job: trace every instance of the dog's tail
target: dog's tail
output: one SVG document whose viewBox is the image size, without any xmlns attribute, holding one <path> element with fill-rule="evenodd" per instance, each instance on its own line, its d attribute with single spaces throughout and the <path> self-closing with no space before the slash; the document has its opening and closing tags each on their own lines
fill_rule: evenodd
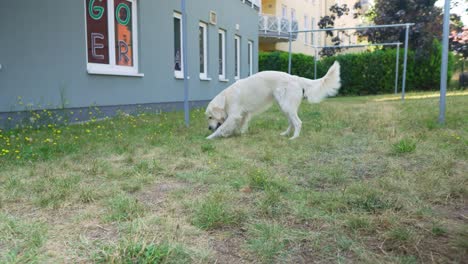
<svg viewBox="0 0 468 264">
<path fill-rule="evenodd" d="M 336 60 L 335 62 L 324 77 L 316 80 L 311 80 L 304 78 L 300 78 L 301 83 L 304 90 L 304 95 L 307 99 L 309 103 L 319 103 L 325 98 L 329 96 L 333 96 L 337 94 L 340 87 L 341 87 L 340 70 L 340 65 Z"/>
</svg>

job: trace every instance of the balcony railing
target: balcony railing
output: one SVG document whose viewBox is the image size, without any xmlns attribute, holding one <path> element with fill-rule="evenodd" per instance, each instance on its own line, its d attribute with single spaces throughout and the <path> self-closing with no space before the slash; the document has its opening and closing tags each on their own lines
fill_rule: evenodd
<svg viewBox="0 0 468 264">
<path fill-rule="evenodd" d="M 294 20 L 289 20 L 285 18 L 282 18 L 270 15 L 260 14 L 259 17 L 259 37 L 276 38 L 282 40 L 289 40 L 289 31 L 298 31 L 298 22 Z M 292 40 L 297 40 L 297 33 L 292 33 Z"/>
<path fill-rule="evenodd" d="M 261 0 L 239 0 L 242 2 L 250 6 L 257 11 L 260 11 L 261 4 Z"/>
</svg>

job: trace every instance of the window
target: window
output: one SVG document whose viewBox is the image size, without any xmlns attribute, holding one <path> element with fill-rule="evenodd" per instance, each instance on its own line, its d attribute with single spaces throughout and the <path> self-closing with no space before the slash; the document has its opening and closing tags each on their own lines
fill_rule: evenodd
<svg viewBox="0 0 468 264">
<path fill-rule="evenodd" d="M 138 48 L 137 25 L 137 0 L 85 0 L 86 16 L 87 56 L 87 69 L 89 73 L 96 74 L 127 75 L 144 76 L 138 73 Z"/>
<path fill-rule="evenodd" d="M 304 30 L 308 30 L 309 20 L 307 15 L 304 15 Z M 304 40 L 305 44 L 308 44 L 308 33 L 304 33 Z"/>
<path fill-rule="evenodd" d="M 282 18 L 287 18 L 287 6 L 286 5 L 282 5 Z"/>
<path fill-rule="evenodd" d="M 315 32 L 311 32 L 311 43 L 312 45 L 316 45 L 315 40 Z M 314 30 L 315 28 L 315 19 L 316 18 L 312 17 L 311 22 L 311 29 Z"/>
<path fill-rule="evenodd" d="M 219 79 L 223 81 L 226 81 L 226 32 L 223 30 L 219 30 L 218 33 L 218 40 L 219 54 L 218 58 L 219 64 Z"/>
<path fill-rule="evenodd" d="M 248 75 L 251 76 L 253 73 L 253 41 L 248 41 L 248 67 L 249 71 Z"/>
<path fill-rule="evenodd" d="M 291 19 L 292 21 L 296 20 L 296 10 L 292 8 L 291 11 Z"/>
<path fill-rule="evenodd" d="M 199 25 L 199 50 L 200 70 L 200 79 L 208 79 L 208 71 L 207 67 L 208 61 L 207 56 L 208 58 L 207 49 L 207 24 L 201 22 Z"/>
<path fill-rule="evenodd" d="M 182 18 L 181 14 L 177 13 L 174 13 L 174 46 L 174 74 L 176 78 L 184 78 L 183 73 L 183 57 L 182 36 Z"/>
<path fill-rule="evenodd" d="M 236 35 L 235 38 L 235 47 L 234 45 L 235 53 L 235 57 L 234 55 L 235 63 L 235 79 L 240 79 L 240 37 Z"/>
</svg>

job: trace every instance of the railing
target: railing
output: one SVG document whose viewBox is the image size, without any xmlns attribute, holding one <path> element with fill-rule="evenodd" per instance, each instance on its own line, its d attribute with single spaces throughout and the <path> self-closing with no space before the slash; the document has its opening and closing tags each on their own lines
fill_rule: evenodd
<svg viewBox="0 0 468 264">
<path fill-rule="evenodd" d="M 258 11 L 260 11 L 261 4 L 261 0 L 239 0 L 242 2 L 250 6 L 254 9 Z"/>
<path fill-rule="evenodd" d="M 270 15 L 260 14 L 259 17 L 259 33 L 261 37 L 267 37 L 283 39 L 289 39 L 289 31 L 298 31 L 298 22 L 294 20 L 291 21 L 285 18 L 282 18 Z M 292 40 L 297 40 L 297 33 L 292 33 Z"/>
</svg>

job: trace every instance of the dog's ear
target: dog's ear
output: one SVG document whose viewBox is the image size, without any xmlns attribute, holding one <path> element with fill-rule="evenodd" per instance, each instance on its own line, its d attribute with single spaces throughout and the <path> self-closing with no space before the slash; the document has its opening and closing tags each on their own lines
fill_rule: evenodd
<svg viewBox="0 0 468 264">
<path fill-rule="evenodd" d="M 220 94 L 214 98 L 212 102 L 213 108 L 218 108 L 222 110 L 226 109 L 225 108 L 225 103 L 226 99 L 224 95 L 225 94 Z"/>
</svg>

